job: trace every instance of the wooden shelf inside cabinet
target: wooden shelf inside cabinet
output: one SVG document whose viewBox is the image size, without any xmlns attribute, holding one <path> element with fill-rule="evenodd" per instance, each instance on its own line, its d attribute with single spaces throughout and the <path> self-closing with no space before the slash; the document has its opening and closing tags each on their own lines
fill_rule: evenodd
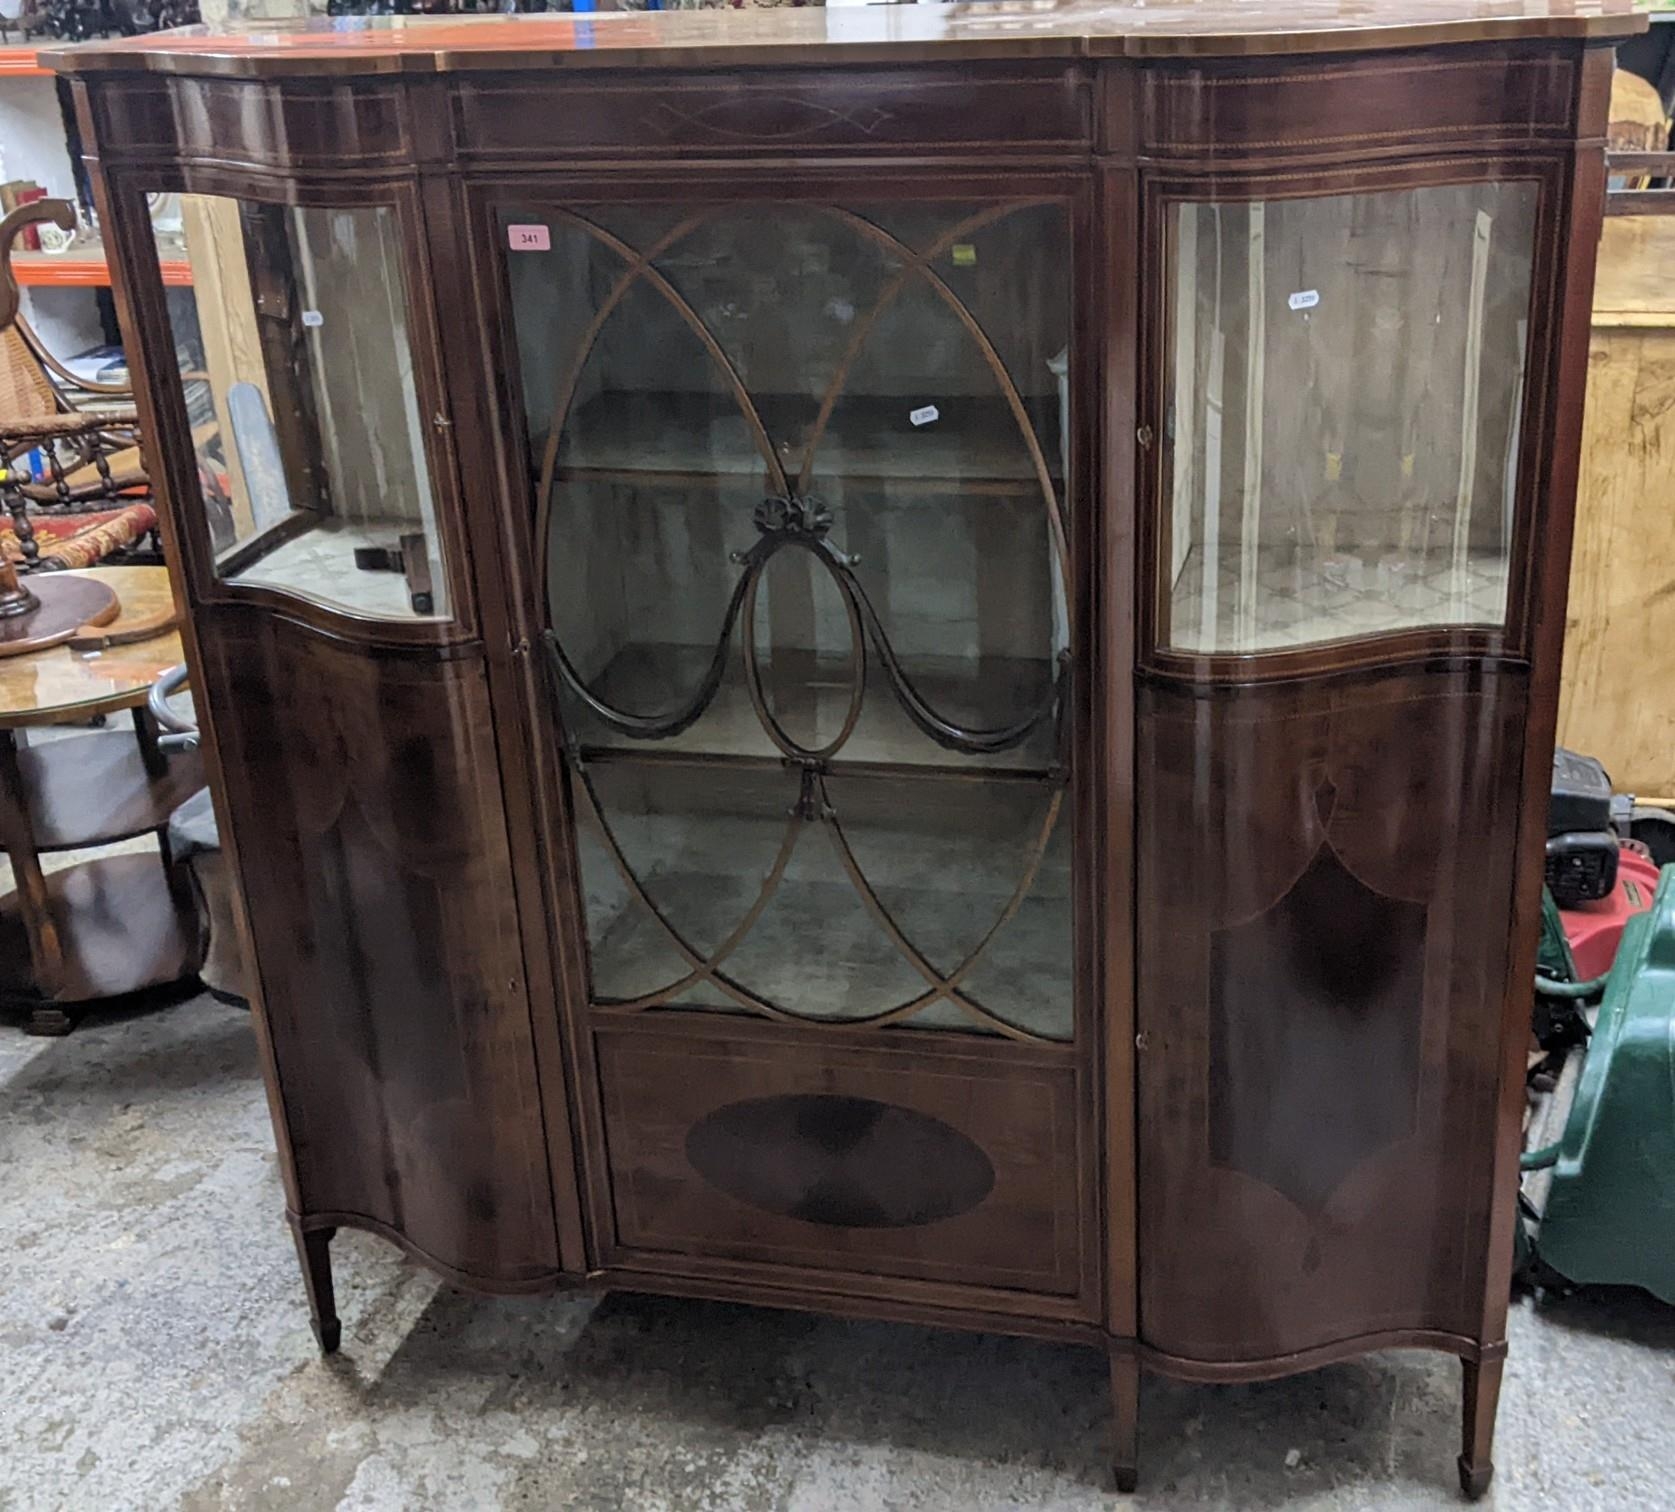
<svg viewBox="0 0 1675 1512">
<path fill-rule="evenodd" d="M 33 980 L 29 939 L 16 892 L 0 900 L 0 997 L 14 1001 L 74 1003 L 127 994 L 186 977 L 195 967 L 199 949 L 197 922 L 189 902 L 173 896 L 154 853 L 99 858 L 46 876 L 49 907 L 63 953 L 63 974 L 56 991 L 44 994 Z"/>
<path fill-rule="evenodd" d="M 12 267 L 18 285 L 28 287 L 109 287 L 112 281 L 110 271 L 102 246 L 79 246 L 62 254 L 22 251 L 14 252 Z M 164 285 L 170 287 L 190 287 L 193 281 L 190 263 L 181 259 L 165 261 L 160 265 Z"/>
<path fill-rule="evenodd" d="M 194 749 L 171 755 L 162 774 L 154 778 L 147 772 L 139 746 L 131 730 L 68 737 L 17 752 L 24 790 L 29 796 L 30 818 L 36 849 L 44 852 L 103 845 L 163 828 L 174 810 L 206 784 L 202 755 Z"/>
<path fill-rule="evenodd" d="M 955 396 L 938 401 L 935 418 L 914 424 L 910 415 L 925 412 L 910 399 L 840 398 L 818 443 L 813 478 L 816 488 L 837 484 L 912 488 L 944 494 L 1040 495 L 1039 474 L 1014 414 L 1001 398 Z M 557 472 L 560 480 L 654 486 L 711 482 L 728 477 L 763 479 L 766 464 L 752 441 L 746 417 L 723 395 L 659 392 L 605 392 L 580 405 L 569 418 Z M 812 397 L 775 395 L 755 400 L 765 431 L 778 445 L 782 466 L 795 478 L 820 406 Z M 1051 401 L 1031 396 L 1022 401 L 1036 437 L 1057 435 L 1057 415 L 1044 413 Z M 1057 449 L 1040 441 L 1041 453 L 1056 490 L 1063 490 Z"/>
<path fill-rule="evenodd" d="M 40 66 L 37 49 L 32 46 L 19 47 L 0 47 L 0 77 L 51 77 L 51 70 Z"/>
<path fill-rule="evenodd" d="M 929 776 L 955 769 L 962 775 L 1051 780 L 1058 766 L 1056 725 L 1049 716 L 1019 746 L 977 759 L 944 750 L 914 725 L 881 676 L 873 672 L 854 734 L 830 764 L 833 771 L 869 768 L 922 769 Z M 648 741 L 613 734 L 584 714 L 578 732 L 585 756 L 597 760 L 668 762 L 672 759 L 704 762 L 778 757 L 754 708 L 735 652 L 734 663 L 709 709 L 688 730 L 667 739 Z M 1050 682 L 1050 665 L 1037 659 L 992 657 L 979 662 L 952 657 L 911 659 L 903 670 L 922 696 L 943 715 L 971 726 L 999 725 L 1021 718 L 1045 699 Z M 595 695 L 621 711 L 653 711 L 678 705 L 699 685 L 706 649 L 643 643 L 623 649 L 590 685 Z M 850 670 L 840 659 L 820 657 L 800 682 L 798 703 L 776 711 L 801 741 L 813 724 L 827 740 L 841 727 L 849 702 Z M 971 687 L 983 689 L 982 707 L 972 707 Z"/>
</svg>

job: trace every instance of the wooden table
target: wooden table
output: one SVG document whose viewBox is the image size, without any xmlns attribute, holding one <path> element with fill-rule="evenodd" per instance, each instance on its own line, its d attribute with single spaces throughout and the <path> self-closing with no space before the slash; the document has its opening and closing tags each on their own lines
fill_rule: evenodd
<svg viewBox="0 0 1675 1512">
<path fill-rule="evenodd" d="M 0 901 L 0 1000 L 30 1006 L 29 1032 L 63 1035 L 73 1026 L 65 1007 L 181 979 L 195 970 L 201 953 L 196 909 L 188 881 L 168 852 L 165 829 L 172 811 L 205 784 L 202 760 L 196 750 L 164 755 L 145 701 L 155 680 L 184 658 L 178 631 L 170 629 L 131 644 L 82 651 L 63 646 L 0 661 L 0 841 L 12 864 L 15 890 Z M 161 615 L 172 602 L 166 571 L 158 567 L 111 567 L 77 574 L 107 581 L 123 602 L 120 617 L 97 633 L 109 637 Z M 46 876 L 40 865 L 41 854 L 106 845 L 148 833 L 158 834 L 162 857 L 126 854 L 88 860 Z M 27 747 L 16 733 L 31 726 L 82 722 L 131 710 L 134 731 L 100 730 Z"/>
</svg>

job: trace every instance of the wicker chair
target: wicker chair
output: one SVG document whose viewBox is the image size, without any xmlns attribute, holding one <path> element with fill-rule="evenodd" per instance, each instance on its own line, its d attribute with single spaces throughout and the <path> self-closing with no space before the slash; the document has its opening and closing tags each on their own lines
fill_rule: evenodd
<svg viewBox="0 0 1675 1512">
<path fill-rule="evenodd" d="M 18 208 L 0 220 L 0 500 L 11 519 L 10 529 L 0 533 L 0 550 L 22 570 L 91 566 L 146 539 L 156 551 L 156 517 L 139 448 L 139 418 L 128 386 L 81 380 L 46 349 L 22 313 L 11 259 L 17 237 L 27 225 L 49 221 L 68 231 L 76 223 L 72 204 L 61 200 L 40 200 Z M 23 460 L 33 453 L 42 460 L 34 470 Z"/>
</svg>

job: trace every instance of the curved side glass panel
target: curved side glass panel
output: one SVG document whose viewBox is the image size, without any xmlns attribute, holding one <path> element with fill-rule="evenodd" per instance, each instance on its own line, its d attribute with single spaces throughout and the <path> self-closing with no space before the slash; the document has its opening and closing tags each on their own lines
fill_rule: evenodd
<svg viewBox="0 0 1675 1512">
<path fill-rule="evenodd" d="M 1160 644 L 1181 652 L 1253 654 L 1427 627 L 1501 627 L 1506 621 L 1538 191 L 1533 182 L 1467 184 L 1244 203 L 1173 203 L 1168 210 L 1171 271 L 1163 477 Z"/>
<path fill-rule="evenodd" d="M 451 609 L 409 339 L 398 216 L 390 206 L 316 207 L 259 204 L 218 196 L 182 194 L 163 196 L 152 208 L 160 259 L 188 272 L 167 280 L 168 311 L 184 388 L 216 576 L 230 582 L 274 588 L 370 619 L 446 618 Z"/>
</svg>

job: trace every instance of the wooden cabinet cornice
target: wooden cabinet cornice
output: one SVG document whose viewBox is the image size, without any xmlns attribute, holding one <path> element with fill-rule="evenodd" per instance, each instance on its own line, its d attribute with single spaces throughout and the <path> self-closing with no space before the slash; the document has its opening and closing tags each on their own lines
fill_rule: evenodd
<svg viewBox="0 0 1675 1512">
<path fill-rule="evenodd" d="M 491 1292 L 623 1287 L 1036 1335 L 1109 1351 L 1119 1483 L 1132 1486 L 1141 1367 L 1208 1382 L 1264 1379 L 1392 1344 L 1440 1348 L 1464 1361 L 1463 1486 L 1484 1490 L 1504 1345 L 1528 1019 L 1613 41 L 1646 24 L 1626 6 L 1408 1 L 1379 11 L 1323 4 L 1001 5 L 321 23 L 101 42 L 52 55 L 71 80 L 177 568 L 224 842 L 242 879 L 259 1032 L 290 1212 L 322 1346 L 337 1347 L 328 1241 L 345 1224 L 379 1232 L 457 1284 Z M 159 253 L 191 265 L 191 287 L 164 288 Z"/>
</svg>

